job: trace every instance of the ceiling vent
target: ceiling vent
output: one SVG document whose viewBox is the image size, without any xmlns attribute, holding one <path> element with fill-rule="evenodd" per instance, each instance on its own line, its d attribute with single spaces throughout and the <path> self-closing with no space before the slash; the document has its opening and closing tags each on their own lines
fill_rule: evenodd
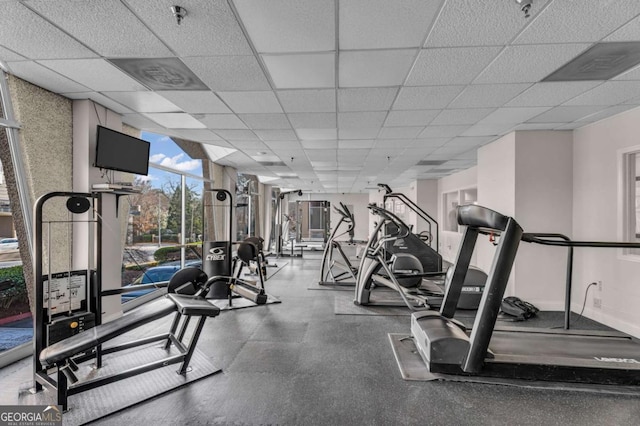
<svg viewBox="0 0 640 426">
<path fill-rule="evenodd" d="M 595 80 L 608 80 L 626 71 L 640 63 L 640 42 L 613 42 L 596 44 L 589 49 L 542 80 L 546 82 L 572 81 Z"/>
<path fill-rule="evenodd" d="M 421 160 L 415 165 L 420 166 L 436 166 L 444 164 L 447 161 L 443 160 Z"/>
<path fill-rule="evenodd" d="M 155 90 L 210 90 L 182 61 L 177 58 L 113 58 L 108 60 L 124 72 L 150 89 Z"/>
<path fill-rule="evenodd" d="M 287 165 L 284 162 L 280 161 L 258 161 L 259 164 L 266 167 L 277 167 L 275 166 L 283 167 Z"/>
</svg>

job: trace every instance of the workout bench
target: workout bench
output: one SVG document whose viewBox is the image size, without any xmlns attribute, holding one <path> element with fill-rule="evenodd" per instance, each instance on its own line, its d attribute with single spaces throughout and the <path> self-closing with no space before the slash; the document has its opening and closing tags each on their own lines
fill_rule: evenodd
<svg viewBox="0 0 640 426">
<path fill-rule="evenodd" d="M 43 368 L 35 373 L 35 380 L 49 390 L 57 393 L 57 404 L 67 410 L 69 396 L 172 364 L 181 363 L 178 374 L 185 375 L 188 370 L 188 366 L 197 344 L 202 329 L 207 318 L 217 316 L 221 311 L 201 297 L 171 293 L 158 300 L 108 323 L 102 324 L 70 337 L 45 348 L 38 357 Z M 172 344 L 178 349 L 178 354 L 168 356 L 159 360 L 126 370 L 122 372 L 79 382 L 74 372 L 78 370 L 77 363 L 96 357 L 94 350 L 106 342 L 140 326 L 161 318 L 174 312 L 176 313 L 169 332 L 133 341 L 107 348 L 100 348 L 101 354 L 108 354 L 159 341 L 165 341 L 164 349 L 168 351 Z M 198 316 L 199 320 L 188 344 L 182 343 L 192 316 Z M 56 380 L 48 374 L 48 369 L 56 367 L 58 373 Z"/>
</svg>

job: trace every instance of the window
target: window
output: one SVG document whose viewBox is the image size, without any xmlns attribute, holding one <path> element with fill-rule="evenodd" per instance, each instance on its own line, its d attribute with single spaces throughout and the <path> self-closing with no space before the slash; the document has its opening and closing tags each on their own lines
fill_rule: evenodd
<svg viewBox="0 0 640 426">
<path fill-rule="evenodd" d="M 625 242 L 640 242 L 640 146 L 637 146 L 621 152 L 621 180 L 622 186 L 621 190 L 622 196 L 622 237 Z M 640 260 L 640 249 L 623 249 L 623 255 L 630 256 Z"/>
</svg>

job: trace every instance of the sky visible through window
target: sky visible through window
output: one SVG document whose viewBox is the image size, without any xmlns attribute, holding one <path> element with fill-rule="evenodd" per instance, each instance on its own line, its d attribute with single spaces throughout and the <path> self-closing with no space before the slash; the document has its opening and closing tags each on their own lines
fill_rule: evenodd
<svg viewBox="0 0 640 426">
<path fill-rule="evenodd" d="M 201 160 L 197 159 L 191 159 L 170 137 L 149 132 L 142 132 L 141 139 L 150 142 L 150 162 L 195 175 L 202 176 L 202 167 Z M 178 175 L 150 167 L 148 176 L 147 177 L 152 187 L 161 188 L 169 181 L 178 182 L 179 179 Z"/>
</svg>

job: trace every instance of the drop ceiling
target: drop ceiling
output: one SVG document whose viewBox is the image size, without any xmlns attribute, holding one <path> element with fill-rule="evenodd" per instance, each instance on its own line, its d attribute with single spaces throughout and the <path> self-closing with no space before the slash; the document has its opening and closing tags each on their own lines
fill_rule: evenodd
<svg viewBox="0 0 640 426">
<path fill-rule="evenodd" d="M 570 130 L 640 106 L 640 67 L 635 66 L 606 80 L 544 81 L 550 75 L 597 45 L 640 41 L 640 2 L 636 0 L 592 1 L 586 8 L 583 0 L 534 0 L 528 19 L 513 0 L 173 0 L 112 0 L 90 1 L 62 0 L 0 0 L 0 62 L 12 74 L 71 99 L 91 99 L 121 114 L 124 122 L 140 129 L 200 143 L 215 162 L 270 179 L 272 184 L 317 192 L 361 192 L 381 181 L 398 188 L 416 179 L 439 178 L 476 165 L 478 148 L 514 130 Z M 179 26 L 169 8 L 176 3 L 188 11 Z"/>
</svg>

